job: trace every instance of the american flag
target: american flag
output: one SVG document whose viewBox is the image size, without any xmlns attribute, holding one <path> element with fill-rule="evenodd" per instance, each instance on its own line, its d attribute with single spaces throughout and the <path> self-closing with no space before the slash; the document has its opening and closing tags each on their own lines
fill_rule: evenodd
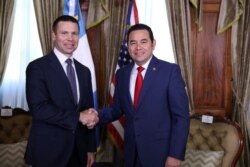
<svg viewBox="0 0 250 167">
<path fill-rule="evenodd" d="M 126 25 L 127 28 L 125 32 L 123 40 L 121 44 L 119 56 L 117 64 L 116 71 L 120 68 L 127 65 L 128 64 L 133 62 L 128 52 L 127 46 L 127 42 L 126 40 L 128 28 L 132 25 L 132 22 L 137 23 L 139 23 L 138 14 L 136 3 L 136 0 L 130 0 L 129 5 L 127 18 L 126 22 L 127 26 Z M 124 145 L 124 124 L 125 118 L 123 115 L 120 119 L 109 124 L 108 125 L 108 131 L 112 140 L 116 146 L 120 149 L 123 149 Z M 114 75 L 111 83 L 110 92 L 110 103 L 112 103 L 112 98 L 114 93 L 115 85 L 115 75 Z"/>
</svg>

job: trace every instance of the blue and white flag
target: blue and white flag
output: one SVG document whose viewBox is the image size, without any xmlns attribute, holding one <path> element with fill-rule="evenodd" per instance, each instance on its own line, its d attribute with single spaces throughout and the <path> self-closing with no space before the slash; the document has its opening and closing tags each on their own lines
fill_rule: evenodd
<svg viewBox="0 0 250 167">
<path fill-rule="evenodd" d="M 97 96 L 96 81 L 95 70 L 93 61 L 89 45 L 86 32 L 85 25 L 83 19 L 83 18 L 80 7 L 79 0 L 65 0 L 64 3 L 64 15 L 69 15 L 75 17 L 78 21 L 80 29 L 79 36 L 79 41 L 77 49 L 74 51 L 73 56 L 73 57 L 81 63 L 89 68 L 91 72 L 92 84 L 93 93 L 94 101 L 94 107 L 96 110 L 98 106 L 97 103 Z M 97 126 L 96 131 L 96 137 L 98 148 L 100 143 L 99 139 L 100 139 L 99 133 L 99 129 Z"/>
<path fill-rule="evenodd" d="M 80 28 L 79 39 L 79 43 L 77 49 L 74 51 L 73 56 L 73 57 L 81 63 L 89 68 L 91 72 L 92 84 L 93 93 L 94 97 L 94 107 L 97 108 L 97 101 L 96 82 L 95 69 L 88 41 L 84 23 L 83 18 L 80 7 L 79 0 L 65 0 L 64 3 L 64 15 L 69 15 L 75 17 L 78 21 Z"/>
</svg>

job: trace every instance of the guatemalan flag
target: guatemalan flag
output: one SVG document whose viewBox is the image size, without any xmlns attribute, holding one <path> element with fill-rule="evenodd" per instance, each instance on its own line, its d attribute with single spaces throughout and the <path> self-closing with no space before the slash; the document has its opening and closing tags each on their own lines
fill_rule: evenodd
<svg viewBox="0 0 250 167">
<path fill-rule="evenodd" d="M 79 37 L 79 41 L 77 49 L 74 51 L 73 56 L 73 57 L 81 63 L 89 68 L 91 72 L 92 84 L 93 93 L 94 101 L 94 108 L 97 109 L 97 96 L 96 81 L 95 70 L 93 61 L 89 45 L 85 28 L 85 25 L 83 21 L 83 18 L 80 7 L 79 0 L 65 0 L 64 3 L 64 15 L 69 15 L 75 17 L 78 21 L 80 29 Z M 98 147 L 100 142 L 99 139 L 99 128 L 97 128 L 96 132 L 96 136 Z"/>
<path fill-rule="evenodd" d="M 97 108 L 97 98 L 96 85 L 96 81 L 94 65 L 90 49 L 89 45 L 85 28 L 85 25 L 83 21 L 83 18 L 80 7 L 79 0 L 65 0 L 64 3 L 64 15 L 69 15 L 75 17 L 78 21 L 80 28 L 79 39 L 79 43 L 77 49 L 74 51 L 73 56 L 73 57 L 81 63 L 89 68 L 91 72 L 92 82 L 92 86 L 94 97 L 94 107 Z"/>
</svg>

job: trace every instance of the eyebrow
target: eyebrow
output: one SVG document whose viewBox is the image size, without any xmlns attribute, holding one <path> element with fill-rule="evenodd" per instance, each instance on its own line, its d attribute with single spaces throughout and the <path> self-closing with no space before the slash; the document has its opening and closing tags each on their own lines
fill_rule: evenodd
<svg viewBox="0 0 250 167">
<path fill-rule="evenodd" d="M 147 41 L 149 40 L 145 38 L 140 40 L 139 41 L 139 42 L 143 41 Z M 132 42 L 137 42 L 137 40 L 130 40 L 129 43 Z"/>
</svg>

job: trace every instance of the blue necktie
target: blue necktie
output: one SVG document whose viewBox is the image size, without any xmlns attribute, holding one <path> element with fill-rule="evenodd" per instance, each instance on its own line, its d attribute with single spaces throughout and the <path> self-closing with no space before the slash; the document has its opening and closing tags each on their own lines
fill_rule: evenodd
<svg viewBox="0 0 250 167">
<path fill-rule="evenodd" d="M 67 70 L 67 76 L 70 82 L 71 87 L 75 103 L 76 105 L 77 103 L 77 89 L 76 82 L 75 73 L 74 69 L 72 65 L 72 60 L 68 58 L 66 61 L 67 65 L 66 72 Z"/>
</svg>

